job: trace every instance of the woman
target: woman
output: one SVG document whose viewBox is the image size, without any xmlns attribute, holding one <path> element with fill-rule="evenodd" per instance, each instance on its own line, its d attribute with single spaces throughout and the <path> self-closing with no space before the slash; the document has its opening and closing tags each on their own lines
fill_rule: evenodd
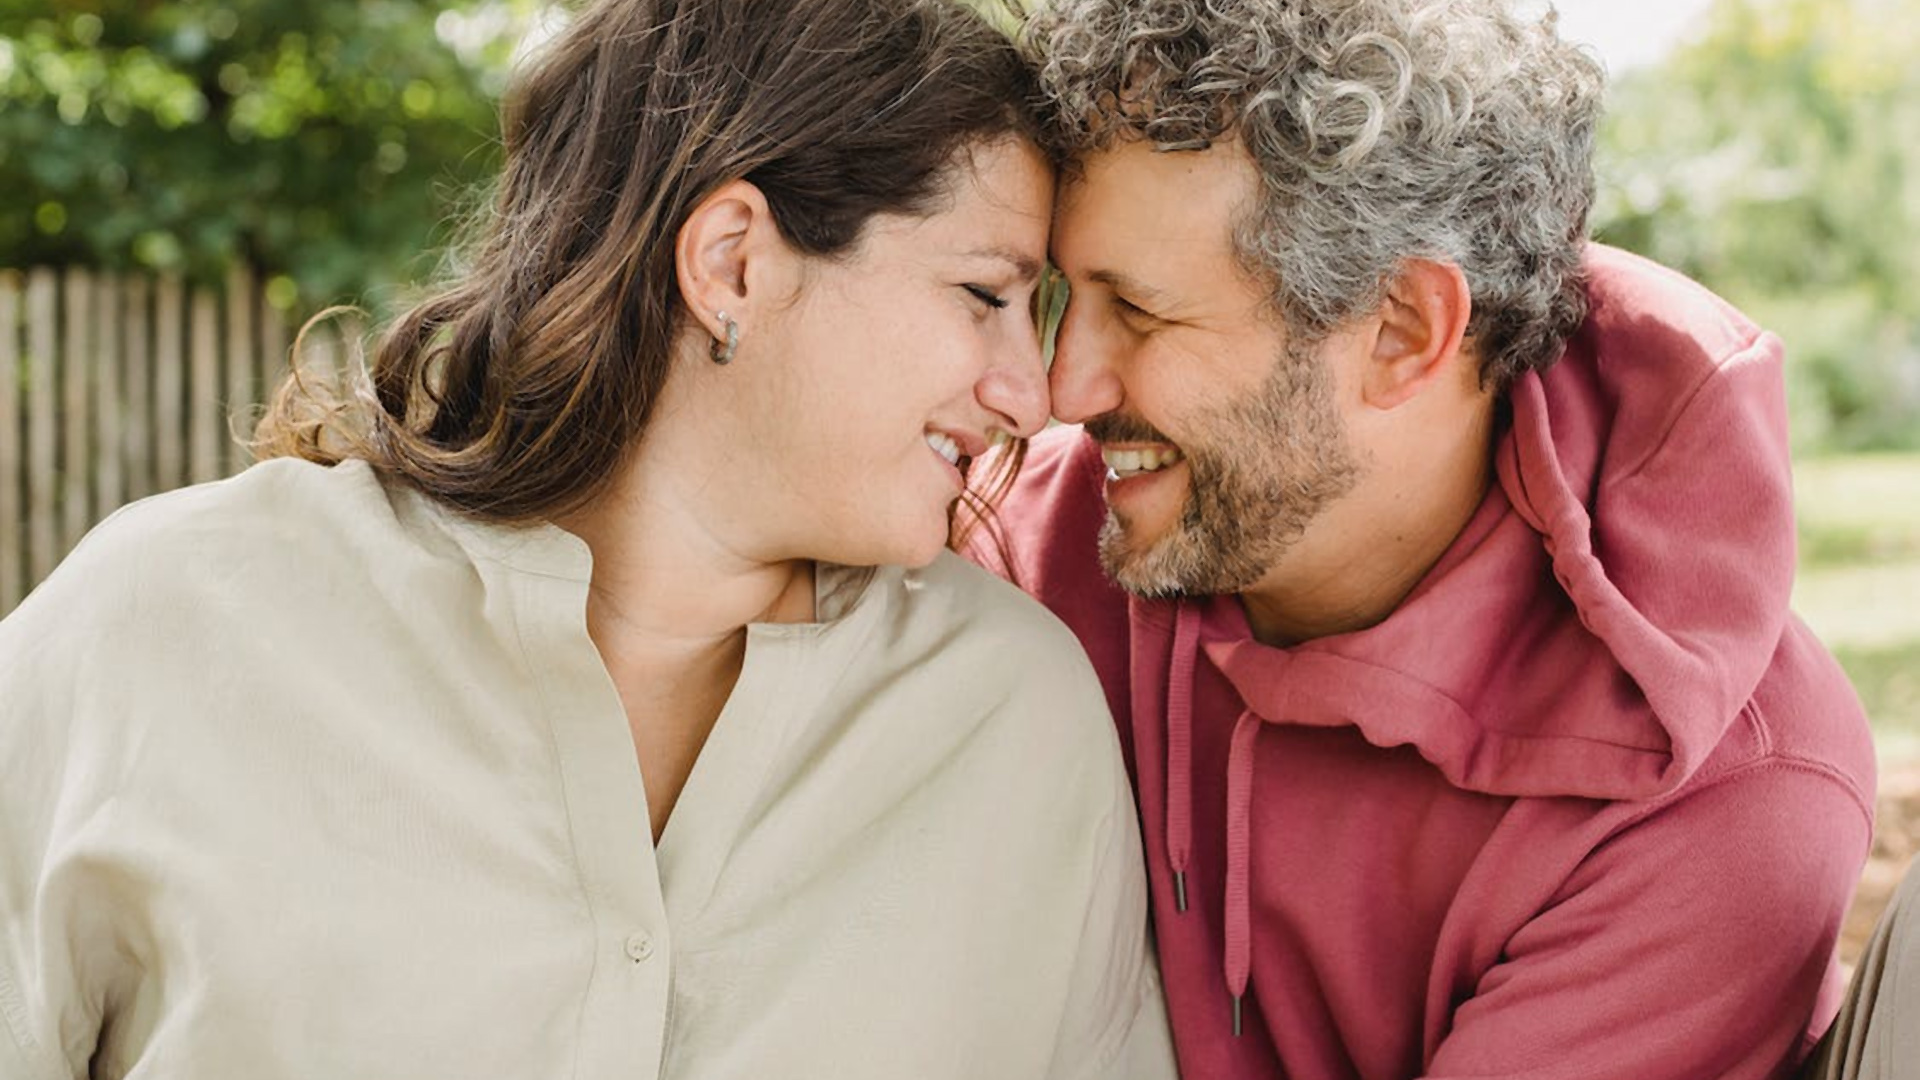
<svg viewBox="0 0 1920 1080">
<path fill-rule="evenodd" d="M 1031 603 L 942 550 L 965 459 L 1041 425 L 1047 405 L 1028 303 L 1045 250 L 1052 178 L 1032 139 L 1028 76 L 1010 47 L 963 9 L 917 0 L 608 0 L 582 13 L 516 87 L 505 114 L 507 161 L 489 231 L 463 276 L 385 333 L 365 393 L 337 401 L 296 379 L 260 426 L 267 461 L 232 481 L 148 500 L 104 524 L 0 630 L 0 1077 L 713 1077 L 1095 1077 L 1172 1075 L 1149 953 L 1134 815 L 1097 682 L 1069 635 Z"/>
</svg>

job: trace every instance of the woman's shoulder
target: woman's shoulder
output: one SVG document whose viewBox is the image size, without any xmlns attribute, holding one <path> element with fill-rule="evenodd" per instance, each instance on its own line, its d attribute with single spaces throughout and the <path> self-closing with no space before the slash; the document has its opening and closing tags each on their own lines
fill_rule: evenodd
<svg viewBox="0 0 1920 1080">
<path fill-rule="evenodd" d="M 235 477 L 166 492 L 123 506 L 91 530 L 14 614 L 31 619 L 34 609 L 57 606 L 69 620 L 83 612 L 106 618 L 137 600 L 149 604 L 216 584 L 225 592 L 249 583 L 264 587 L 285 581 L 288 576 L 324 572 L 329 564 L 357 557 L 356 548 L 399 540 L 401 531 L 385 486 L 365 462 L 349 462 L 330 467 L 289 459 L 277 459 L 255 465 Z"/>
<path fill-rule="evenodd" d="M 99 556 L 108 550 L 206 546 L 224 547 L 251 542 L 260 532 L 285 533 L 365 519 L 367 512 L 390 504 L 384 486 L 366 462 L 348 461 L 331 467 L 296 459 L 280 458 L 259 463 L 230 478 L 174 490 L 126 504 L 104 520 L 86 535 L 71 557 Z"/>
<path fill-rule="evenodd" d="M 1090 679 L 1093 671 L 1077 638 L 1050 610 L 1012 584 L 952 552 L 944 552 L 927 567 L 904 572 L 900 583 L 903 617 L 922 622 L 942 638 L 959 637 L 1006 666 L 1005 670 L 1071 671 L 1077 675 L 1082 667 Z"/>
<path fill-rule="evenodd" d="M 1114 737 L 1106 699 L 1093 668 L 1076 637 L 1050 611 L 1012 585 L 956 555 L 945 553 L 925 568 L 880 574 L 874 585 L 883 589 L 884 622 L 861 649 L 865 656 L 938 697 L 945 723 L 977 723 L 1009 732 L 1027 752 L 1046 758 L 1048 745 L 1067 756 L 1084 755 L 1090 745 L 1110 742 Z"/>
</svg>

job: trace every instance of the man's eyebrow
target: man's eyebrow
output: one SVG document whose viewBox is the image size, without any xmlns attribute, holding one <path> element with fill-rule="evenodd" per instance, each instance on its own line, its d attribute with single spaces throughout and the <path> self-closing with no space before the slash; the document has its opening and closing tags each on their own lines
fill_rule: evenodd
<svg viewBox="0 0 1920 1080">
<path fill-rule="evenodd" d="M 1096 283 L 1102 284 L 1142 302 L 1151 303 L 1163 302 L 1168 298 L 1166 293 L 1121 271 L 1104 269 L 1091 272 L 1087 278 Z"/>
<path fill-rule="evenodd" d="M 996 259 L 1009 263 L 1014 267 L 1022 282 L 1037 280 L 1041 275 L 1043 267 L 1041 262 L 1023 253 L 1008 247 L 994 246 L 972 250 L 965 253 L 966 257 Z"/>
</svg>

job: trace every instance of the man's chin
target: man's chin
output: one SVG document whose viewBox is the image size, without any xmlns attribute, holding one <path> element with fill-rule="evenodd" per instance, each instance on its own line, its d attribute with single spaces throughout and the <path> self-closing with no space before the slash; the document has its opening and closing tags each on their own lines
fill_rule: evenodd
<svg viewBox="0 0 1920 1080">
<path fill-rule="evenodd" d="M 1151 539 L 1138 536 L 1137 531 L 1110 510 L 1099 537 L 1099 555 L 1102 566 L 1109 579 L 1126 592 L 1148 599 L 1165 598 L 1185 594 L 1181 563 L 1187 560 L 1178 558 L 1179 536 L 1165 534 Z"/>
<path fill-rule="evenodd" d="M 1146 599 L 1235 594 L 1257 584 L 1290 545 L 1249 545 L 1247 537 L 1197 526 L 1184 520 L 1157 535 L 1142 536 L 1142 530 L 1110 510 L 1099 536 L 1099 557 L 1107 577 L 1126 592 Z"/>
</svg>

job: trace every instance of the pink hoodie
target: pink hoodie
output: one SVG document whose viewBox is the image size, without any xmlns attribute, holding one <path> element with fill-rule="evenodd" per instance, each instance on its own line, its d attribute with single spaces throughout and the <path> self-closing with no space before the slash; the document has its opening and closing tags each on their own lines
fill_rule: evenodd
<svg viewBox="0 0 1920 1080">
<path fill-rule="evenodd" d="M 1788 608 L 1795 553 L 1779 342 L 1690 280 L 1633 256 L 1596 246 L 1590 254 L 1592 315 L 1556 366 L 1515 385 L 1487 499 L 1435 568 L 1391 617 L 1374 628 L 1282 649 L 1255 643 L 1235 597 L 1132 601 L 1104 580 L 1095 553 L 1105 470 L 1092 443 L 1070 428 L 1040 438 L 1002 515 L 1016 578 L 1077 631 L 1104 679 L 1140 795 L 1160 955 L 1183 1073 L 1191 1080 L 1268 1077 L 1758 1078 L 1786 1075 L 1832 1017 L 1841 987 L 1831 952 L 1870 840 L 1873 768 L 1867 725 L 1845 676 Z"/>
</svg>

